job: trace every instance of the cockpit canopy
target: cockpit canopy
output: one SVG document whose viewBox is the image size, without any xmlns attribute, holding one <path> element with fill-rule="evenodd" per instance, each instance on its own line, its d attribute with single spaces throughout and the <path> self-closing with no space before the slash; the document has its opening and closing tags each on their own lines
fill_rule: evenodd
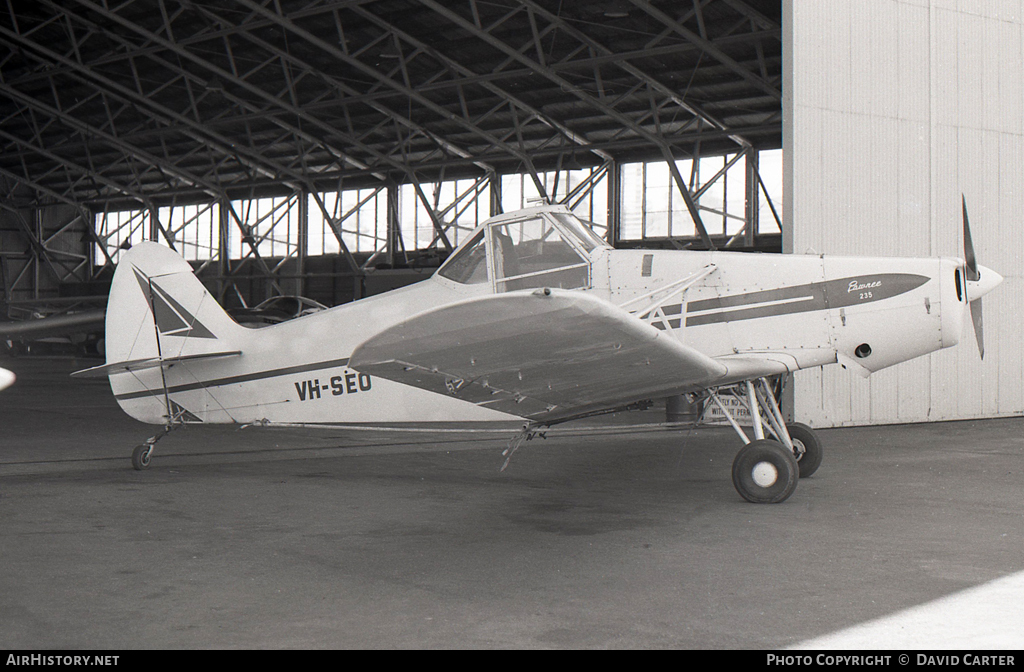
<svg viewBox="0 0 1024 672">
<path fill-rule="evenodd" d="M 509 216 L 498 217 L 487 222 L 447 260 L 437 273 L 442 277 L 461 284 L 492 283 L 496 293 L 531 288 L 548 287 L 568 289 L 591 287 L 590 255 L 595 249 L 609 246 L 588 225 L 565 208 L 527 211 Z"/>
</svg>

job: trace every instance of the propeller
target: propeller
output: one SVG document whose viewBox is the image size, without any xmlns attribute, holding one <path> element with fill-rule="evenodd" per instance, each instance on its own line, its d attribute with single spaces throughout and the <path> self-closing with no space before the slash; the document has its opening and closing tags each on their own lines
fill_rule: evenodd
<svg viewBox="0 0 1024 672">
<path fill-rule="evenodd" d="M 965 277 L 968 282 L 977 281 L 981 278 L 978 270 L 970 231 L 968 214 L 965 196 L 962 194 L 962 211 L 964 235 Z M 971 300 L 969 291 L 967 297 L 969 301 L 970 311 L 979 352 L 981 359 L 984 359 L 983 307 L 981 297 Z"/>
<path fill-rule="evenodd" d="M 966 281 L 966 296 L 969 302 L 970 311 L 980 355 L 984 358 L 983 307 L 981 297 L 990 291 L 1002 281 L 1002 277 L 990 269 L 978 266 L 975 255 L 969 224 L 968 212 L 965 198 L 962 194 L 962 203 L 964 238 L 964 254 L 965 262 L 964 273 Z"/>
<path fill-rule="evenodd" d="M 965 197 L 966 196 L 962 195 L 962 203 L 965 259 L 967 271 L 967 280 L 976 281 L 980 278 L 980 274 L 977 268 L 976 260 L 970 231 L 968 214 Z"/>
</svg>

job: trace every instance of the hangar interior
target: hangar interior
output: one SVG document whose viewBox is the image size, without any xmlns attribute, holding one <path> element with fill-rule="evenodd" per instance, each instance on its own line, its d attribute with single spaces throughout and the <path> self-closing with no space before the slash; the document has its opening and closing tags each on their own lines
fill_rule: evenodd
<svg viewBox="0 0 1024 672">
<path fill-rule="evenodd" d="M 779 249 L 781 181 L 781 5 L 777 2 L 714 1 L 687 6 L 619 0 L 592 3 L 359 1 L 203 3 L 147 0 L 119 4 L 48 1 L 8 6 L 0 30 L 8 53 L 2 64 L 4 220 L 4 298 L 10 311 L 23 302 L 101 296 L 120 251 L 141 240 L 157 240 L 184 254 L 227 305 L 251 305 L 276 294 L 300 294 L 332 306 L 421 278 L 487 216 L 537 203 L 568 203 L 614 244 Z M 759 155 L 773 149 L 771 179 L 760 178 Z"/>
<path fill-rule="evenodd" d="M 0 272 L 4 320 L 83 315 L 101 307 L 118 257 L 144 239 L 182 252 L 214 294 L 235 311 L 275 296 L 302 295 L 332 306 L 425 277 L 484 217 L 536 202 L 566 202 L 614 245 L 797 253 L 950 256 L 962 254 L 961 194 L 969 206 L 977 257 L 1006 279 L 986 300 L 986 357 L 982 362 L 968 332 L 958 346 L 861 378 L 837 367 L 799 372 L 791 387 L 796 418 L 827 430 L 827 464 L 780 506 L 750 506 L 726 486 L 735 438 L 729 428 L 571 427 L 523 447 L 508 471 L 498 471 L 507 436 L 193 427 L 162 444 L 157 467 L 141 474 L 129 468 L 128 452 L 151 429 L 123 414 L 104 379 L 69 379 L 69 358 L 0 357 L 19 379 L 0 396 L 0 646 L 16 649 L 268 648 L 597 648 L 1020 649 L 1024 601 L 1020 490 L 1021 418 L 877 427 L 872 425 L 1024 414 L 1024 358 L 1020 346 L 1024 194 L 1024 16 L 1018 0 L 246 0 L 34 0 L 0 5 L 0 182 Z"/>
<path fill-rule="evenodd" d="M 602 1 L 509 0 L 305 0 L 205 3 L 188 0 L 45 0 L 10 4 L 0 13 L 1 182 L 0 253 L 4 319 L 12 320 L 101 310 L 119 254 L 141 240 L 159 241 L 184 255 L 225 308 L 241 310 L 275 296 L 304 296 L 330 307 L 425 278 L 478 223 L 494 214 L 540 203 L 566 203 L 615 246 L 925 256 L 962 255 L 958 201 L 963 193 L 976 216 L 979 255 L 1008 279 L 989 309 L 989 359 L 981 364 L 969 347 L 938 353 L 860 382 L 844 371 L 802 372 L 795 379 L 795 410 L 818 427 L 1011 415 L 1024 412 L 1024 361 L 1012 345 L 1012 315 L 1022 300 L 1016 274 L 1023 251 L 1000 242 L 1021 210 L 1021 18 L 1016 3 L 872 0 L 871 11 L 854 11 L 854 4 L 797 0 Z M 979 394 L 949 394 L 973 386 Z"/>
</svg>

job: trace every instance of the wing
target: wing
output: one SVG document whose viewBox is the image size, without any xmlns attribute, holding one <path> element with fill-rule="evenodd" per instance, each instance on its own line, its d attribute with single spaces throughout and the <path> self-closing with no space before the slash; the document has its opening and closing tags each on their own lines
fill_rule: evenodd
<svg viewBox="0 0 1024 672">
<path fill-rule="evenodd" d="M 731 355 L 716 357 L 715 361 L 724 365 L 728 369 L 727 374 L 715 382 L 719 386 L 765 377 L 788 373 L 803 368 L 795 357 L 787 356 L 785 350 L 766 353 L 748 353 L 741 355 Z"/>
<path fill-rule="evenodd" d="M 39 339 L 47 337 L 86 333 L 104 330 L 105 309 L 97 309 L 61 315 L 55 315 L 46 317 L 15 322 L 0 322 L 0 337 L 11 338 Z"/>
<path fill-rule="evenodd" d="M 727 373 L 727 367 L 602 299 L 577 291 L 542 289 L 482 297 L 426 311 L 380 333 L 360 345 L 352 354 L 348 365 L 361 372 L 459 398 L 483 406 L 538 421 L 555 420 L 637 401 L 706 387 Z"/>
</svg>

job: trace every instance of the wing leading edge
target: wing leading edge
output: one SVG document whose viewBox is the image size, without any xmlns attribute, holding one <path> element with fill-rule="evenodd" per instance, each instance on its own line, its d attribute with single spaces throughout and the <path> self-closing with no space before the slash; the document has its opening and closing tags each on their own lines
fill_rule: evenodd
<svg viewBox="0 0 1024 672">
<path fill-rule="evenodd" d="M 368 339 L 353 351 L 348 365 L 361 372 L 439 393 L 448 394 L 482 406 L 538 421 L 555 420 L 646 399 L 704 388 L 727 375 L 727 366 L 689 347 L 608 302 L 585 293 L 561 290 L 539 289 L 477 298 L 420 313 Z"/>
</svg>

